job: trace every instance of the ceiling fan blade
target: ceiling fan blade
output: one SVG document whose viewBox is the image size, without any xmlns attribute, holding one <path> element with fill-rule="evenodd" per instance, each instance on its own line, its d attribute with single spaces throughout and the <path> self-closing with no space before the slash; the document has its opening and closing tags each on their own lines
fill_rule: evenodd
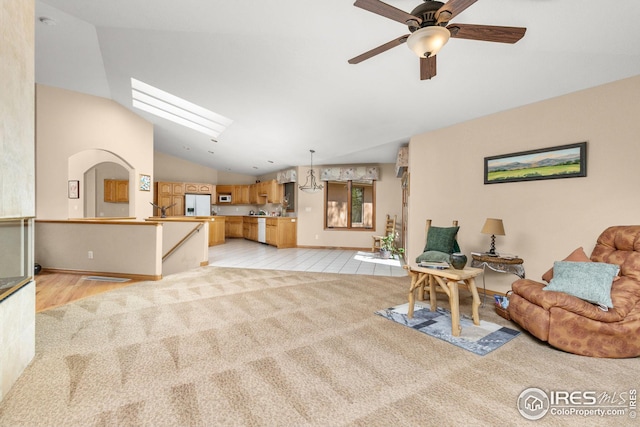
<svg viewBox="0 0 640 427">
<path fill-rule="evenodd" d="M 450 0 L 442 6 L 435 14 L 438 23 L 447 22 L 465 10 L 476 2 L 478 0 Z"/>
<path fill-rule="evenodd" d="M 487 25 L 463 24 L 451 24 L 446 27 L 451 33 L 451 37 L 458 38 L 494 42 L 509 43 L 513 44 L 520 40 L 524 35 L 527 28 L 519 27 L 493 26 Z"/>
<path fill-rule="evenodd" d="M 421 19 L 410 14 L 378 0 L 356 0 L 353 5 L 379 15 L 396 21 L 403 24 L 407 24 L 410 21 L 415 21 L 418 25 L 422 23 Z"/>
<path fill-rule="evenodd" d="M 420 80 L 426 80 L 430 79 L 436 75 L 436 55 L 426 58 L 420 58 Z"/>
<path fill-rule="evenodd" d="M 348 60 L 348 63 L 353 64 L 357 64 L 361 62 L 374 56 L 384 52 L 392 48 L 405 43 L 409 36 L 410 35 L 403 35 L 403 36 L 388 42 L 353 58 Z"/>
</svg>

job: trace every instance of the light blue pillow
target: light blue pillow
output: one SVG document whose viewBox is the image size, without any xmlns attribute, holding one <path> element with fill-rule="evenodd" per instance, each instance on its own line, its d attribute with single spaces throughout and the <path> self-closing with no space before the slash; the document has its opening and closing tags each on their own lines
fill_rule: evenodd
<svg viewBox="0 0 640 427">
<path fill-rule="evenodd" d="M 553 277 L 550 283 L 543 289 L 554 291 L 563 292 L 577 297 L 586 301 L 610 308 L 613 308 L 611 297 L 611 288 L 614 277 L 618 274 L 619 266 L 612 264 L 597 262 L 579 262 L 555 261 L 553 269 Z"/>
</svg>

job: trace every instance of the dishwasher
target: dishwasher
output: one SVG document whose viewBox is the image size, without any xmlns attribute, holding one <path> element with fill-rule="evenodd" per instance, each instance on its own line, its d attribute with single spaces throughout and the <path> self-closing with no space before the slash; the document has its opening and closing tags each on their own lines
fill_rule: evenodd
<svg viewBox="0 0 640 427">
<path fill-rule="evenodd" d="M 265 243 L 266 243 L 266 218 L 259 218 L 257 219 L 258 227 L 258 242 Z"/>
</svg>

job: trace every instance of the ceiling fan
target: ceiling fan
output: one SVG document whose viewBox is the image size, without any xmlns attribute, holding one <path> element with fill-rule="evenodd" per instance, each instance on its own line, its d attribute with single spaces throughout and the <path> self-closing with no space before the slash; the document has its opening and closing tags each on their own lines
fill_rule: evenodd
<svg viewBox="0 0 640 427">
<path fill-rule="evenodd" d="M 494 42 L 509 43 L 513 44 L 520 40 L 526 32 L 526 28 L 516 27 L 450 23 L 449 21 L 473 4 L 478 0 L 450 0 L 445 3 L 434 0 L 425 0 L 410 13 L 405 12 L 378 0 L 356 0 L 354 5 L 371 12 L 407 25 L 411 34 L 404 35 L 368 51 L 349 60 L 349 64 L 356 64 L 406 42 L 420 59 L 420 80 L 430 79 L 436 75 L 436 55 L 442 46 L 448 42 L 449 37 Z"/>
</svg>

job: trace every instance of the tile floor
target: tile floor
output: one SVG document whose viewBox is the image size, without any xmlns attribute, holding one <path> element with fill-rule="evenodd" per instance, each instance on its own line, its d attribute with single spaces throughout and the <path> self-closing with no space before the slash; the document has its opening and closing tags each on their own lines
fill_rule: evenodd
<svg viewBox="0 0 640 427">
<path fill-rule="evenodd" d="M 227 239 L 225 244 L 209 247 L 209 266 L 302 271 L 385 276 L 407 276 L 407 272 L 402 268 L 403 262 L 396 259 L 385 260 L 381 259 L 371 252 L 339 249 L 315 249 L 301 248 L 279 249 L 267 245 L 241 239 Z"/>
</svg>

